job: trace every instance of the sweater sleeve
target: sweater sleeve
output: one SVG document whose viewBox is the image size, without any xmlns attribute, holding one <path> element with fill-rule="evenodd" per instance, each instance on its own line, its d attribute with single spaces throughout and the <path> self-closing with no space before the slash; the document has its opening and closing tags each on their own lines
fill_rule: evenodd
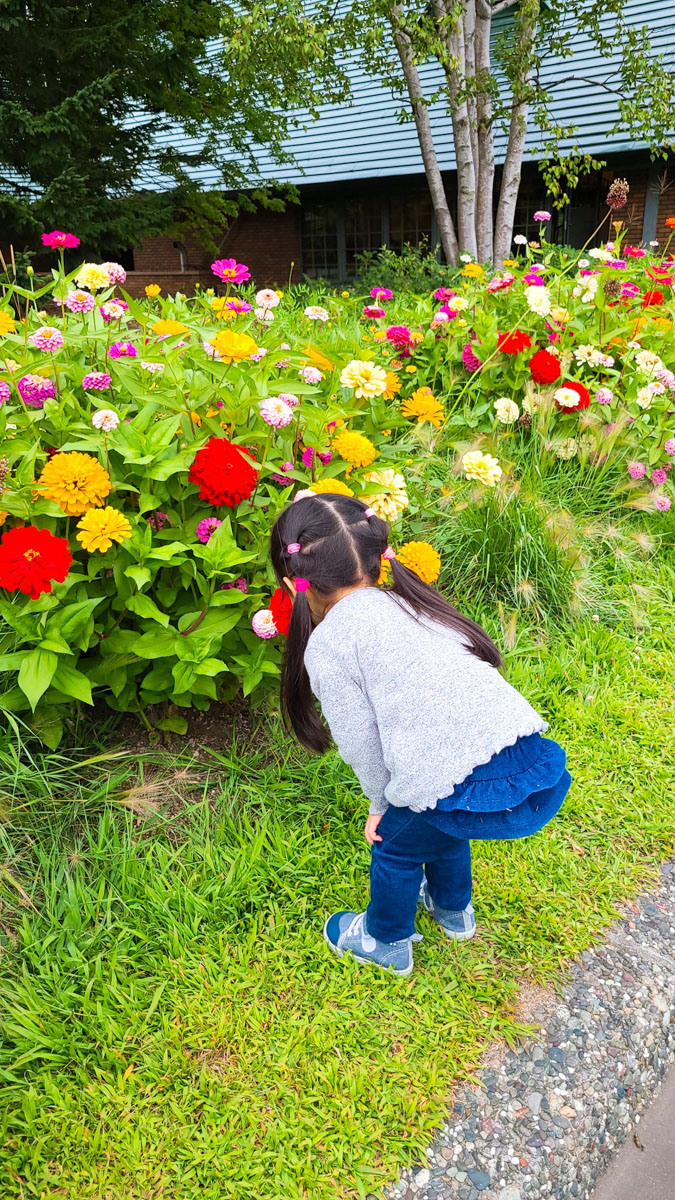
<svg viewBox="0 0 675 1200">
<path fill-rule="evenodd" d="M 312 653 L 306 652 L 305 661 L 313 693 L 320 702 L 323 714 L 342 759 L 354 769 L 364 794 L 370 801 L 369 813 L 373 814 L 384 813 L 389 806 L 383 791 L 391 778 L 384 762 L 381 742 L 374 713 L 368 699 L 359 682 L 350 675 L 349 670 L 337 655 L 315 652 L 314 648 Z"/>
</svg>

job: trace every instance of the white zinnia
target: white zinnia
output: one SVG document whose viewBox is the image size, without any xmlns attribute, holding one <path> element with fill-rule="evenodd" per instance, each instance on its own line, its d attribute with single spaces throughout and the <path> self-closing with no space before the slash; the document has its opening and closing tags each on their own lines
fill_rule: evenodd
<svg viewBox="0 0 675 1200">
<path fill-rule="evenodd" d="M 550 313 L 551 307 L 551 300 L 548 288 L 536 285 L 531 285 L 525 288 L 524 294 L 530 311 L 541 316 L 546 316 Z"/>
<path fill-rule="evenodd" d="M 501 397 L 494 402 L 494 407 L 497 418 L 502 424 L 510 424 L 516 421 L 519 416 L 519 408 L 517 403 L 508 397 Z"/>
<path fill-rule="evenodd" d="M 636 364 L 643 373 L 650 374 L 659 369 L 663 369 L 664 365 L 659 357 L 655 352 L 648 350 L 641 350 L 636 356 Z"/>
<path fill-rule="evenodd" d="M 324 322 L 328 321 L 330 317 L 329 312 L 323 307 L 315 305 L 309 305 L 304 310 L 304 315 L 309 319 Z"/>
<path fill-rule="evenodd" d="M 563 408 L 576 408 L 579 403 L 579 394 L 573 389 L 564 386 L 557 389 L 554 394 L 555 401 Z"/>
<path fill-rule="evenodd" d="M 269 288 L 263 288 L 256 293 L 255 300 L 256 305 L 260 308 L 267 309 L 271 309 L 277 307 L 280 302 L 280 298 L 274 290 Z"/>
<path fill-rule="evenodd" d="M 95 428 L 107 433 L 113 431 L 119 426 L 120 420 L 119 416 L 114 410 L 108 409 L 103 409 L 95 412 L 92 417 L 92 424 Z"/>
<path fill-rule="evenodd" d="M 254 309 L 254 316 L 260 321 L 270 323 L 274 321 L 274 314 L 269 308 L 259 308 Z"/>
<path fill-rule="evenodd" d="M 472 262 L 473 260 L 471 255 L 467 253 L 464 253 L 459 256 L 461 262 L 466 263 Z"/>
<path fill-rule="evenodd" d="M 596 247 L 589 250 L 589 257 L 595 259 L 596 261 L 607 262 L 612 259 L 612 253 L 605 249 Z"/>
<path fill-rule="evenodd" d="M 645 410 L 649 408 L 653 400 L 654 394 L 650 386 L 646 386 L 638 390 L 636 400 L 638 405 L 641 409 Z"/>
<path fill-rule="evenodd" d="M 447 308 L 452 311 L 457 312 L 467 309 L 469 305 L 469 301 L 464 297 L 458 295 L 452 297 L 445 302 Z"/>
<path fill-rule="evenodd" d="M 515 245 L 527 245 L 527 237 L 521 234 L 515 236 L 513 240 Z"/>
</svg>

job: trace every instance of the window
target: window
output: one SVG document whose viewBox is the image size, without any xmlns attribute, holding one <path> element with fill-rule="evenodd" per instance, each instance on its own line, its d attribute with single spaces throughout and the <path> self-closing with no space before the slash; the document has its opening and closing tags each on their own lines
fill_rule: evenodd
<svg viewBox="0 0 675 1200">
<path fill-rule="evenodd" d="M 368 199 L 366 200 L 348 200 L 345 205 L 344 214 L 345 248 L 345 274 L 347 278 L 354 278 L 357 272 L 357 256 L 368 250 L 377 250 L 381 248 L 385 240 L 383 236 L 382 204 L 379 200 Z"/>
<path fill-rule="evenodd" d="M 310 278 L 322 277 L 333 279 L 340 277 L 338 246 L 338 214 L 335 206 L 328 204 L 309 204 L 302 212 L 302 239 L 303 273 Z"/>
<path fill-rule="evenodd" d="M 432 209 L 431 198 L 428 192 L 417 194 L 401 200 L 392 200 L 390 211 L 390 232 L 389 245 L 396 253 L 401 253 L 406 244 L 416 246 L 425 240 L 431 243 L 432 231 Z"/>
</svg>

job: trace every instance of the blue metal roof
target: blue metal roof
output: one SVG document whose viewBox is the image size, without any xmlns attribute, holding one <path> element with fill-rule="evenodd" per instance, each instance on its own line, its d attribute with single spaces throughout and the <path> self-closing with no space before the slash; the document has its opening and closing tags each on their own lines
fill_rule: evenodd
<svg viewBox="0 0 675 1200">
<path fill-rule="evenodd" d="M 294 155 L 298 165 L 276 165 L 263 148 L 257 156 L 261 179 L 306 184 L 420 174 L 424 172 L 414 122 L 399 119 L 406 96 L 396 95 L 366 74 L 355 56 L 348 63 L 353 95 L 351 104 L 324 105 L 317 120 L 301 110 L 294 116 L 298 123 L 284 147 Z M 593 82 L 594 78 L 616 87 L 620 57 L 601 58 L 591 38 L 570 26 L 575 41 L 573 57 L 550 56 L 542 63 L 541 80 L 547 86 L 576 73 L 585 78 L 561 83 L 553 115 L 561 125 L 578 127 L 576 135 L 560 142 L 564 151 L 578 146 L 581 151 L 599 154 L 640 149 L 646 145 L 618 132 L 608 136 L 618 117 L 617 97 Z M 663 54 L 671 70 L 675 67 L 673 32 L 675 25 L 675 0 L 626 0 L 623 16 L 627 24 L 637 27 L 648 26 L 653 53 Z M 429 108 L 441 169 L 454 170 L 455 162 L 451 123 L 442 101 Z M 442 70 L 436 62 L 420 66 L 420 75 L 429 96 L 442 84 Z M 528 133 L 525 159 L 537 159 L 541 134 L 532 126 Z M 196 175 L 206 186 L 219 186 L 217 170 L 201 168 Z M 496 129 L 496 161 L 503 160 L 507 137 L 503 130 Z M 191 145 L 188 138 L 178 142 L 186 149 Z M 494 24 L 495 35 L 501 27 L 499 17 Z"/>
</svg>

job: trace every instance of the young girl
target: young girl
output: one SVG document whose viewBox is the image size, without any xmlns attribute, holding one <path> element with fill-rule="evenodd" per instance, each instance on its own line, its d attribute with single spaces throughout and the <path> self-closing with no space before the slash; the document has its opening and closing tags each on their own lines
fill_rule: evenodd
<svg viewBox="0 0 675 1200">
<path fill-rule="evenodd" d="M 372 847 L 369 908 L 363 913 L 337 912 L 327 919 L 323 936 L 339 957 L 349 950 L 358 959 L 407 975 L 413 970 L 412 945 L 418 901 L 451 939 L 468 939 L 474 935 L 470 839 L 522 838 L 539 830 L 558 812 L 571 781 L 561 746 L 540 736 L 548 725 L 500 673 L 500 653 L 482 628 L 455 610 L 434 590 L 395 559 L 387 524 L 360 500 L 335 494 L 305 495 L 283 511 L 272 530 L 271 553 L 275 573 L 293 601 L 282 681 L 282 700 L 288 720 L 300 742 L 318 754 L 327 751 L 333 739 L 343 759 L 353 767 L 370 804 L 364 835 Z M 377 586 L 383 559 L 389 563 L 392 584 L 385 590 Z M 313 698 L 320 702 L 327 729 Z"/>
</svg>

